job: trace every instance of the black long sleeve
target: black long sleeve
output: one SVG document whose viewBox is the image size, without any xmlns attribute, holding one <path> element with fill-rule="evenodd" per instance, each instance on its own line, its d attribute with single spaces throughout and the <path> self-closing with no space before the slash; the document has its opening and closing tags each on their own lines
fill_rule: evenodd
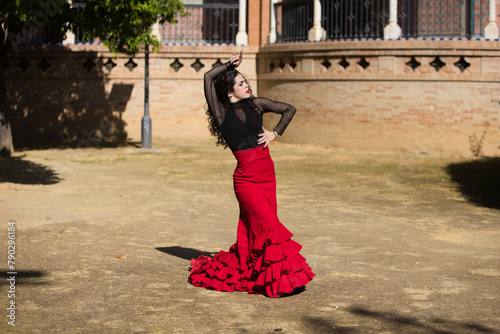
<svg viewBox="0 0 500 334">
<path fill-rule="evenodd" d="M 278 123 L 273 130 L 277 132 L 280 135 L 282 135 L 289 123 L 290 123 L 296 112 L 296 108 L 286 103 L 273 101 L 267 98 L 259 97 L 252 100 L 258 108 L 262 113 L 271 112 L 282 115 Z"/>
<path fill-rule="evenodd" d="M 209 109 L 213 115 L 217 123 L 217 126 L 221 127 L 220 126 L 224 120 L 224 112 L 222 103 L 218 100 L 217 95 L 215 88 L 214 80 L 217 75 L 221 73 L 225 70 L 230 68 L 231 64 L 230 63 L 226 63 L 215 67 L 208 71 L 204 75 L 204 90 L 205 96 Z"/>
</svg>

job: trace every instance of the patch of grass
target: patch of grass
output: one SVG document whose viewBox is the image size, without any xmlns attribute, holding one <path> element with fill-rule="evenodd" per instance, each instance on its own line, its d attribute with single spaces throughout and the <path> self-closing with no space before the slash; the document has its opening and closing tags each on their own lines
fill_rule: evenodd
<svg viewBox="0 0 500 334">
<path fill-rule="evenodd" d="M 102 164 L 103 162 L 104 161 L 97 159 L 99 160 L 69 160 L 74 163 L 87 164 Z"/>
</svg>

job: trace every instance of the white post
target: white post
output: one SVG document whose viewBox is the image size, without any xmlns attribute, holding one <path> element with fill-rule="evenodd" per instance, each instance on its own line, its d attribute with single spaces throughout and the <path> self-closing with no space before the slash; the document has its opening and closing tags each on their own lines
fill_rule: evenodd
<svg viewBox="0 0 500 334">
<path fill-rule="evenodd" d="M 239 45 L 248 45 L 248 35 L 246 29 L 246 17 L 247 11 L 246 0 L 239 0 L 239 17 L 238 28 L 238 32 L 236 36 L 236 44 Z"/>
<path fill-rule="evenodd" d="M 63 44 L 66 45 L 74 45 L 76 41 L 76 37 L 74 33 L 72 31 L 68 30 L 66 33 L 65 39 L 63 40 Z"/>
<path fill-rule="evenodd" d="M 320 0 L 314 0 L 313 24 L 313 27 L 309 30 L 308 35 L 308 40 L 311 41 L 319 41 L 325 38 L 326 36 L 326 31 L 322 28 L 321 23 L 321 5 Z"/>
<path fill-rule="evenodd" d="M 499 29 L 496 23 L 496 1 L 494 0 L 489 0 L 489 21 L 486 27 L 485 28 L 485 38 L 491 40 L 500 38 L 499 37 Z"/>
<path fill-rule="evenodd" d="M 390 0 L 389 17 L 389 21 L 388 25 L 384 28 L 384 39 L 397 39 L 401 37 L 401 29 L 398 24 L 397 21 L 397 11 L 398 13 L 397 5 L 397 0 Z"/>
<path fill-rule="evenodd" d="M 276 25 L 276 19 L 275 14 L 276 16 L 275 9 L 275 4 L 278 0 L 271 0 L 270 3 L 270 32 L 268 38 L 268 42 L 272 44 L 276 42 L 277 38 Z"/>
<path fill-rule="evenodd" d="M 152 27 L 152 35 L 156 37 L 162 44 L 163 42 L 162 35 L 159 29 L 159 22 L 157 21 Z"/>
<path fill-rule="evenodd" d="M 64 41 L 63 39 L 63 44 L 66 45 L 74 45 L 76 41 L 76 37 L 73 31 L 69 30 L 66 33 Z M 72 6 L 72 0 L 68 0 L 69 5 Z"/>
</svg>

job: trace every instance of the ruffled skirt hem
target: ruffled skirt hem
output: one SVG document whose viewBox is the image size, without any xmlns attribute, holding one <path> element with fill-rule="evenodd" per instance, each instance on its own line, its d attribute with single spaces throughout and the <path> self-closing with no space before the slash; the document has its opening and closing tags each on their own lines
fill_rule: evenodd
<svg viewBox="0 0 500 334">
<path fill-rule="evenodd" d="M 230 292 L 235 291 L 246 291 L 250 294 L 261 294 L 273 298 L 292 293 L 295 289 L 305 286 L 315 276 L 305 259 L 300 253 L 301 245 L 290 239 L 275 242 L 281 239 L 278 235 L 292 234 L 279 222 L 278 227 L 269 232 L 262 244 L 261 248 L 254 248 L 249 257 L 247 268 L 241 268 L 236 244 L 231 247 L 229 252 L 221 251 L 212 258 L 203 255 L 191 260 L 191 274 L 188 280 L 192 285 L 213 290 Z"/>
</svg>

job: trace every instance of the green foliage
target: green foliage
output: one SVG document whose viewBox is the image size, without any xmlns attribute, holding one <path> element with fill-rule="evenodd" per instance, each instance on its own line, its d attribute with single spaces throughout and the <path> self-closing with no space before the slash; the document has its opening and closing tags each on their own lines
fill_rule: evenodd
<svg viewBox="0 0 500 334">
<path fill-rule="evenodd" d="M 39 29 L 45 29 L 49 28 L 53 31 L 57 31 L 63 36 L 68 29 L 77 27 L 85 32 L 84 39 L 89 40 L 97 38 L 113 52 L 134 55 L 140 50 L 141 45 L 150 44 L 157 48 L 161 43 L 152 35 L 151 26 L 155 23 L 176 22 L 175 17 L 183 12 L 183 3 L 179 0 L 73 0 L 74 7 L 65 0 L 2 0 L 2 5 L 0 9 L 0 25 L 8 35 L 8 41 L 13 42 L 17 41 L 21 35 L 34 36 Z M 84 2 L 85 6 L 76 5 Z"/>
<path fill-rule="evenodd" d="M 175 15 L 184 9 L 181 1 L 177 0 L 87 0 L 85 9 L 76 11 L 74 14 L 76 24 L 85 32 L 85 39 L 99 38 L 111 51 L 133 55 L 138 51 L 140 46 L 146 44 L 151 44 L 156 47 L 160 47 L 160 43 L 155 36 L 151 36 L 151 26 L 158 21 L 161 23 L 168 22 L 175 22 Z"/>
<path fill-rule="evenodd" d="M 49 29 L 53 32 L 58 32 L 62 37 L 69 26 L 69 21 L 67 17 L 69 13 L 70 5 L 64 0 L 2 0 L 2 6 L 0 9 L 0 23 L 3 33 L 6 33 L 8 38 L 7 42 L 15 43 L 21 40 L 21 35 L 24 40 L 29 40 L 39 33 L 40 29 Z"/>
</svg>

